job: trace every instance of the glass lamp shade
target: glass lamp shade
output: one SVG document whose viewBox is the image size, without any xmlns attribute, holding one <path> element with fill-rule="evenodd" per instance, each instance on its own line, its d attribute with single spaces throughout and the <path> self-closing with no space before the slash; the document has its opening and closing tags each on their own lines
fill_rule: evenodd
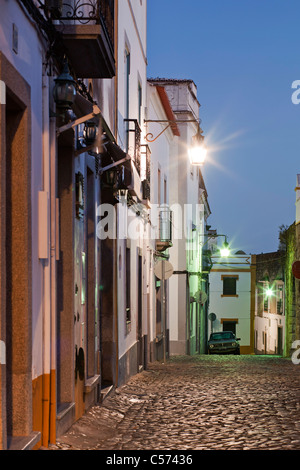
<svg viewBox="0 0 300 470">
<path fill-rule="evenodd" d="M 83 133 L 84 140 L 86 144 L 86 145 L 90 145 L 95 141 L 97 133 L 97 127 L 96 123 L 89 121 L 85 123 L 85 125 Z"/>
<path fill-rule="evenodd" d="M 193 146 L 193 147 L 189 149 L 189 155 L 190 161 L 192 165 L 200 165 L 200 166 L 204 164 L 207 153 L 207 148 L 203 145 L 196 145 L 198 146 Z"/>
<path fill-rule="evenodd" d="M 55 80 L 55 84 L 53 92 L 54 99 L 57 107 L 67 109 L 71 108 L 74 102 L 76 94 L 76 83 L 71 75 L 70 76 L 68 65 L 69 64 L 65 63 L 62 74 L 58 76 Z"/>
<path fill-rule="evenodd" d="M 114 186 L 116 184 L 117 178 L 117 172 L 113 169 L 109 169 L 111 170 L 107 170 L 105 173 L 106 184 L 108 184 L 110 186 Z"/>
<path fill-rule="evenodd" d="M 224 242 L 223 246 L 220 251 L 222 257 L 228 257 L 230 255 L 230 251 L 229 246 L 227 242 Z"/>
</svg>

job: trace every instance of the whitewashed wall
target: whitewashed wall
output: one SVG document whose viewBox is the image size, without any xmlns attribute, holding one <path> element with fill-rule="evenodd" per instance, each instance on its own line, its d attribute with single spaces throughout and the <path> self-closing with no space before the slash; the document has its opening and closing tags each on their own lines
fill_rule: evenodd
<svg viewBox="0 0 300 470">
<path fill-rule="evenodd" d="M 129 106 L 129 119 L 138 119 L 138 85 L 140 81 L 142 93 L 141 123 L 143 123 L 146 103 L 147 76 L 146 69 L 147 62 L 146 57 L 146 16 L 147 2 L 138 0 L 118 1 L 118 43 L 117 48 L 118 52 L 117 61 L 118 65 L 117 84 L 117 140 L 120 147 L 125 150 L 126 135 L 125 133 L 126 127 L 124 123 L 125 113 L 125 91 L 126 87 L 125 50 L 129 49 L 130 53 Z M 124 302 L 125 302 L 125 274 L 124 265 L 126 244 L 126 240 L 118 240 L 118 289 L 118 311 L 119 325 L 118 329 L 119 347 L 119 359 L 137 342 L 137 313 L 138 301 L 137 297 L 138 275 L 138 268 L 137 257 L 138 249 L 142 250 L 142 261 L 143 269 L 145 273 L 145 261 L 148 257 L 145 251 L 144 236 L 143 230 L 139 237 L 134 240 L 130 240 L 131 256 L 131 328 L 126 329 Z M 143 276 L 143 330 L 146 324 L 145 313 L 147 282 L 145 276 Z M 133 211 L 131 216 L 136 217 Z M 119 262 L 123 262 L 122 267 Z"/>
<path fill-rule="evenodd" d="M 216 314 L 217 318 L 213 323 L 213 331 L 222 331 L 223 327 L 221 323 L 221 318 L 232 319 L 238 319 L 238 323 L 236 325 L 236 336 L 242 339 L 240 342 L 241 346 L 250 346 L 250 318 L 251 296 L 251 272 L 241 272 L 241 269 L 235 271 L 233 267 L 230 271 L 226 270 L 226 266 L 224 266 L 224 271 L 222 271 L 220 265 L 215 265 L 211 272 L 209 277 L 210 281 L 210 297 L 209 312 Z M 223 283 L 221 277 L 223 275 L 234 275 L 238 276 L 236 293 L 238 297 L 222 297 L 223 291 Z M 211 331 L 211 324 L 209 321 L 209 334 Z M 214 268 L 219 270 L 216 273 Z"/>
</svg>

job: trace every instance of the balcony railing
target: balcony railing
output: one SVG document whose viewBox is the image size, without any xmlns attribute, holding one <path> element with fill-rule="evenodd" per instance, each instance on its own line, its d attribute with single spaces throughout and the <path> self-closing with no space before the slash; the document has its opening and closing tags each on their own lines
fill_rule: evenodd
<svg viewBox="0 0 300 470">
<path fill-rule="evenodd" d="M 127 146 L 128 148 L 127 153 L 130 155 L 134 162 L 137 170 L 140 176 L 141 166 L 141 129 L 137 120 L 138 119 L 123 119 L 127 126 L 126 130 L 127 134 Z"/>
<path fill-rule="evenodd" d="M 73 3 L 71 0 L 68 2 L 62 2 L 62 13 L 59 19 L 64 22 L 69 21 L 75 21 L 84 24 L 92 22 L 96 24 L 102 24 L 105 28 L 113 45 L 114 41 L 114 0 L 73 0 Z"/>
<path fill-rule="evenodd" d="M 151 159 L 151 152 L 149 147 L 148 144 L 143 144 L 140 146 L 141 158 L 141 169 L 142 191 L 142 196 L 144 200 L 146 200 L 150 201 L 150 188 L 151 162 L 150 157 Z"/>
</svg>

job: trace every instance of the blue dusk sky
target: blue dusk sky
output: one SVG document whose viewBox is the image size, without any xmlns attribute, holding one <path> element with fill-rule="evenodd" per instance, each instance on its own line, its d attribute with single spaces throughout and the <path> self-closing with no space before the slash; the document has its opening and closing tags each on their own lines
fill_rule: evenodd
<svg viewBox="0 0 300 470">
<path fill-rule="evenodd" d="M 208 220 L 212 228 L 223 234 L 227 234 L 233 249 L 241 249 L 251 254 L 277 251 L 279 226 L 292 224 L 295 219 L 295 196 L 296 176 L 300 171 L 300 106 L 292 103 L 292 83 L 300 78 L 300 0 L 184 0 L 148 0 L 148 77 L 191 79 L 196 83 L 200 110 L 201 125 L 209 148 L 209 158 L 203 169 L 212 214 Z"/>
</svg>

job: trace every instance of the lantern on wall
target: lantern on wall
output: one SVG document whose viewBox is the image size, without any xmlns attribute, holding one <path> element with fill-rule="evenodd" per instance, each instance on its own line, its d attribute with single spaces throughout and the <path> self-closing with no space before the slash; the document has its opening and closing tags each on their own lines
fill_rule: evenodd
<svg viewBox="0 0 300 470">
<path fill-rule="evenodd" d="M 74 102 L 76 95 L 76 82 L 70 74 L 69 68 L 67 62 L 65 62 L 62 73 L 55 79 L 55 84 L 53 92 L 54 99 L 56 104 L 58 108 L 62 108 L 66 110 L 71 108 Z"/>
<path fill-rule="evenodd" d="M 83 132 L 83 137 L 86 145 L 90 145 L 93 144 L 96 139 L 97 133 L 97 125 L 95 122 L 91 121 L 87 121 L 85 124 Z"/>
<path fill-rule="evenodd" d="M 221 256 L 224 257 L 228 257 L 230 254 L 230 250 L 229 245 L 227 241 L 226 240 L 223 244 L 222 248 L 220 250 Z"/>
</svg>

